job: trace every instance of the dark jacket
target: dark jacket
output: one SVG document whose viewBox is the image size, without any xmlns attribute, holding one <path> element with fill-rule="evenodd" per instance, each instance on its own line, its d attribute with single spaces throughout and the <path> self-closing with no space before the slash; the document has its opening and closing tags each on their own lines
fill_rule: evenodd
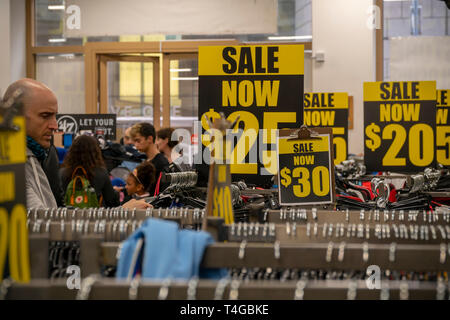
<svg viewBox="0 0 450 320">
<path fill-rule="evenodd" d="M 59 167 L 59 160 L 58 153 L 55 147 L 52 145 L 49 150 L 48 155 L 42 162 L 42 168 L 47 177 L 53 194 L 57 203 L 58 207 L 64 207 L 64 200 L 65 188 L 63 191 L 61 184 L 61 180 L 59 174 L 59 170 L 55 169 Z"/>
<path fill-rule="evenodd" d="M 168 166 L 169 166 L 169 163 L 167 159 L 162 153 L 158 153 L 150 162 L 155 166 L 155 183 L 150 186 L 149 190 L 150 196 L 153 196 L 155 192 L 157 182 L 160 176 L 162 171 Z M 160 184 L 160 187 L 159 192 L 162 192 L 167 186 L 163 184 Z"/>
<path fill-rule="evenodd" d="M 103 197 L 102 207 L 116 207 L 120 205 L 119 195 L 113 189 L 109 175 L 105 168 L 94 168 L 94 176 L 89 181 L 91 185 L 95 190 L 99 200 L 101 195 Z M 68 185 L 72 178 L 72 172 L 67 168 L 60 169 L 60 173 L 63 190 L 66 190 Z"/>
</svg>

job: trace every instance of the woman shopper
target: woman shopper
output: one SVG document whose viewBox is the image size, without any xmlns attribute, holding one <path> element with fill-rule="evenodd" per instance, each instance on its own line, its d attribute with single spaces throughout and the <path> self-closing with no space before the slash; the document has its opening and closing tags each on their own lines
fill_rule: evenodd
<svg viewBox="0 0 450 320">
<path fill-rule="evenodd" d="M 96 139 L 93 137 L 86 135 L 81 135 L 74 140 L 64 160 L 60 173 L 63 190 L 66 190 L 76 170 L 77 170 L 76 174 L 85 174 L 78 167 L 82 167 L 86 174 L 90 184 L 95 190 L 95 192 L 99 200 L 100 206 L 105 207 L 116 207 L 120 205 L 119 196 L 114 190 L 102 156 L 100 148 Z M 71 205 L 66 203 L 67 206 Z"/>
<path fill-rule="evenodd" d="M 191 171 L 192 167 L 188 156 L 182 154 L 183 149 L 179 147 L 179 139 L 176 133 L 174 133 L 175 129 L 170 127 L 166 127 L 161 129 L 157 132 L 156 145 L 159 151 L 164 154 L 170 164 L 176 164 L 181 171 Z"/>
</svg>

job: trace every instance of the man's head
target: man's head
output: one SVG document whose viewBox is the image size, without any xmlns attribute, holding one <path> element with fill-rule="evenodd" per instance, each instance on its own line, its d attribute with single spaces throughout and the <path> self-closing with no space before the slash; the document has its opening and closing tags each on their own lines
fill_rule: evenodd
<svg viewBox="0 0 450 320">
<path fill-rule="evenodd" d="M 124 145 L 128 145 L 133 144 L 133 139 L 132 139 L 130 134 L 131 130 L 131 127 L 130 127 L 126 129 L 124 133 L 123 141 Z"/>
<path fill-rule="evenodd" d="M 57 126 L 56 115 L 58 111 L 58 105 L 56 97 L 52 91 L 43 84 L 35 80 L 25 78 L 12 83 L 7 89 L 3 98 L 4 101 L 8 100 L 14 93 L 17 89 L 21 90 L 23 94 L 20 98 L 20 102 L 22 102 L 24 107 L 24 114 L 26 122 L 26 135 L 32 138 L 44 148 L 49 148 L 50 146 L 53 131 L 57 130 Z"/>
<path fill-rule="evenodd" d="M 140 123 L 132 126 L 130 131 L 130 135 L 134 143 L 137 150 L 141 152 L 146 153 L 154 145 L 155 139 L 155 135 L 156 135 L 154 126 L 149 123 Z"/>
</svg>

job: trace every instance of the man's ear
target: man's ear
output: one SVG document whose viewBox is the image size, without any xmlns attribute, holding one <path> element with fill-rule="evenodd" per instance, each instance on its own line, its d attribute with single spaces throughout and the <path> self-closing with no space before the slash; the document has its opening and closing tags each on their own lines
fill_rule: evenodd
<svg viewBox="0 0 450 320">
<path fill-rule="evenodd" d="M 149 142 L 149 143 L 154 144 L 155 143 L 154 139 L 155 140 L 153 136 L 148 136 L 147 139 Z"/>
</svg>

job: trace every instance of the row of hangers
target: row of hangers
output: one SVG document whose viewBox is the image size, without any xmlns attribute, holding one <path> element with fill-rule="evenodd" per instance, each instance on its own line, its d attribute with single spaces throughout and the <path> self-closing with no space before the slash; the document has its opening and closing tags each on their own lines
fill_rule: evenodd
<svg viewBox="0 0 450 320">
<path fill-rule="evenodd" d="M 260 281 L 224 278 L 217 281 L 201 280 L 195 277 L 185 281 L 173 279 L 165 279 L 158 281 L 146 281 L 137 276 L 131 281 L 106 280 L 96 273 L 83 279 L 79 284 L 75 284 L 78 290 L 68 290 L 66 281 L 56 281 L 35 283 L 25 291 L 22 285 L 6 279 L 0 284 L 0 300 L 11 299 L 17 299 L 19 294 L 24 298 L 89 300 L 104 299 L 138 300 L 143 299 L 166 300 L 170 299 L 183 300 L 231 300 L 248 299 L 258 300 L 279 299 L 283 300 L 330 299 L 345 299 L 349 300 L 362 299 L 377 299 L 381 300 L 398 299 L 403 300 L 414 299 L 432 299 L 441 300 L 448 299 L 450 290 L 449 283 L 440 276 L 435 283 L 405 280 L 391 281 L 381 280 L 375 289 L 368 288 L 367 282 L 356 278 L 347 280 L 312 280 L 306 276 L 294 281 L 290 280 L 283 282 L 276 280 Z"/>
</svg>

